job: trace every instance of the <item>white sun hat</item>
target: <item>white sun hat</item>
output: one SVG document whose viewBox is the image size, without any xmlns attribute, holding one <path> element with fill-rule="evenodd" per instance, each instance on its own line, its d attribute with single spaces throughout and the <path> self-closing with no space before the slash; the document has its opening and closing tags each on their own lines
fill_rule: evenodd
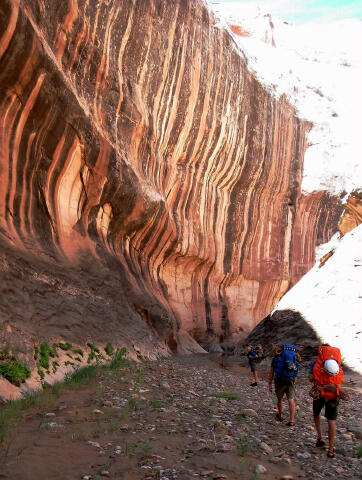
<svg viewBox="0 0 362 480">
<path fill-rule="evenodd" d="M 324 362 L 324 368 L 327 374 L 331 376 L 334 376 L 338 374 L 339 372 L 339 367 L 338 363 L 334 360 L 333 359 L 329 359 Z"/>
</svg>

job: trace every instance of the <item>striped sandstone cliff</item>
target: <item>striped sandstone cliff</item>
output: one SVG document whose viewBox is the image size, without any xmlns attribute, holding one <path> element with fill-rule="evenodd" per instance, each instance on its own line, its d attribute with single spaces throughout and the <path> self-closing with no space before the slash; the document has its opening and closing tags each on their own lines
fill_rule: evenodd
<svg viewBox="0 0 362 480">
<path fill-rule="evenodd" d="M 205 346 L 214 340 L 248 332 L 271 311 L 283 294 L 314 265 L 315 247 L 335 234 L 343 208 L 339 199 L 320 190 L 304 197 L 300 190 L 308 124 L 298 119 L 285 98 L 275 99 L 248 71 L 245 62 L 227 31 L 215 27 L 213 16 L 201 1 L 128 0 L 93 2 L 85 0 L 3 0 L 0 5 L 0 215 L 2 294 L 1 321 L 2 341 L 29 342 L 46 337 L 75 339 L 80 343 L 88 338 L 148 346 L 165 343 L 172 350 L 198 349 L 195 340 Z"/>
</svg>

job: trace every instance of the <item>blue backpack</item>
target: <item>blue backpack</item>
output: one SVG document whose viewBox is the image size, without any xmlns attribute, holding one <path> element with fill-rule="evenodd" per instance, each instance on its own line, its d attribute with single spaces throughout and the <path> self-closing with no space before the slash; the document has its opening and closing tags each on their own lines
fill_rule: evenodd
<svg viewBox="0 0 362 480">
<path fill-rule="evenodd" d="M 297 349 L 294 345 L 286 344 L 281 345 L 282 353 L 278 356 L 273 359 L 273 367 L 276 378 L 279 382 L 288 384 L 293 383 L 295 378 L 298 374 L 299 363 L 296 358 Z"/>
</svg>

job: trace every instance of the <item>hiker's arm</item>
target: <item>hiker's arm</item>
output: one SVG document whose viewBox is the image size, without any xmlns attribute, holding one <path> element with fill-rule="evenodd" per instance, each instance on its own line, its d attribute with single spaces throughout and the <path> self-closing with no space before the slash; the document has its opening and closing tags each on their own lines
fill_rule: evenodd
<svg viewBox="0 0 362 480">
<path fill-rule="evenodd" d="M 270 369 L 269 378 L 269 389 L 271 393 L 272 391 L 272 385 L 274 374 L 274 369 L 272 368 Z"/>
</svg>

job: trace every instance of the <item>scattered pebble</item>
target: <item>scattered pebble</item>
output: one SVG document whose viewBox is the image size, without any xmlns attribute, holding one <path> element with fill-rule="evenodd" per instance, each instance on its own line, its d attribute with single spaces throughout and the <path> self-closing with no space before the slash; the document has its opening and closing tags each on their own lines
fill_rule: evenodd
<svg viewBox="0 0 362 480">
<path fill-rule="evenodd" d="M 263 474 L 267 472 L 267 469 L 261 464 L 257 464 L 259 465 L 256 465 L 255 469 L 255 473 L 259 474 Z"/>
</svg>

